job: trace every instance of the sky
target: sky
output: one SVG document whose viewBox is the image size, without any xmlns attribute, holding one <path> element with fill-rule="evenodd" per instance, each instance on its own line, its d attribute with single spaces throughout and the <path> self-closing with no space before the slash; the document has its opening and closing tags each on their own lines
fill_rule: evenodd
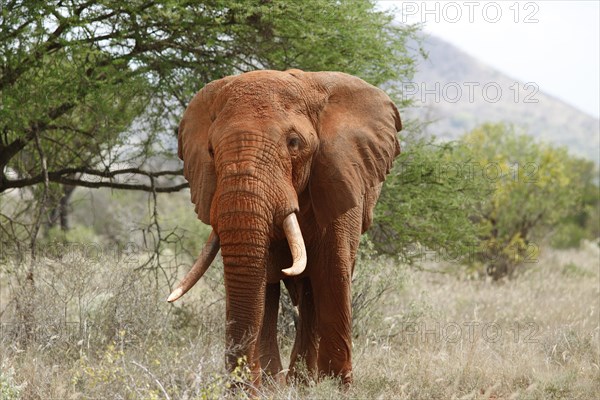
<svg viewBox="0 0 600 400">
<path fill-rule="evenodd" d="M 397 8 L 397 21 L 424 24 L 424 32 L 435 35 L 451 43 L 482 62 L 495 68 L 512 78 L 525 82 L 535 82 L 543 92 L 558 98 L 596 118 L 600 117 L 600 0 L 577 1 L 557 0 L 519 1 L 514 0 L 494 1 L 380 1 L 378 6 L 385 9 Z"/>
</svg>

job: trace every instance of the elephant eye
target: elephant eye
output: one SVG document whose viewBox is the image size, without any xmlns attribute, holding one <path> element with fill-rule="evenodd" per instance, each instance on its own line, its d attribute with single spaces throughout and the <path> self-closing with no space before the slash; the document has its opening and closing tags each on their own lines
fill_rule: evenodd
<svg viewBox="0 0 600 400">
<path fill-rule="evenodd" d="M 297 137 L 292 137 L 288 139 L 288 147 L 291 151 L 295 152 L 299 150 L 301 142 L 301 140 Z"/>
<path fill-rule="evenodd" d="M 208 148 L 208 152 L 211 158 L 214 158 L 214 150 L 211 144 L 210 146 L 209 144 Z"/>
</svg>

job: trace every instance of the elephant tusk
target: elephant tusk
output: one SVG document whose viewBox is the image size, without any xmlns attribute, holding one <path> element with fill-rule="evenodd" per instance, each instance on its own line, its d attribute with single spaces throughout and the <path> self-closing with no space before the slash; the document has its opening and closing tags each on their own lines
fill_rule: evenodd
<svg viewBox="0 0 600 400">
<path fill-rule="evenodd" d="M 207 270 L 218 253 L 220 246 L 219 236 L 212 230 L 208 239 L 198 258 L 193 266 L 183 279 L 181 281 L 176 289 L 171 293 L 167 299 L 168 302 L 174 302 L 186 293 L 189 289 L 193 287 L 204 274 Z"/>
<path fill-rule="evenodd" d="M 281 270 L 285 276 L 296 276 L 302 273 L 306 269 L 307 259 L 306 250 L 303 237 L 299 225 L 297 218 L 295 213 L 292 213 L 287 216 L 283 222 L 283 228 L 289 245 L 293 260 L 293 265 L 289 268 Z"/>
</svg>

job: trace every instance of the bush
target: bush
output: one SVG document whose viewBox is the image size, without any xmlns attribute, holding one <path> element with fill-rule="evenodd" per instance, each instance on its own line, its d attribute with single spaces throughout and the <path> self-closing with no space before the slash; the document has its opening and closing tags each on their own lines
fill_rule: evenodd
<svg viewBox="0 0 600 400">
<path fill-rule="evenodd" d="M 588 162 L 569 155 L 566 149 L 539 142 L 510 125 L 502 124 L 484 124 L 465 135 L 462 140 L 469 146 L 479 173 L 489 180 L 494 189 L 473 219 L 482 229 L 482 247 L 477 260 L 485 265 L 488 273 L 496 279 L 512 274 L 519 264 L 536 261 L 539 251 L 539 242 L 549 234 L 555 225 L 581 211 L 583 189 L 590 185 L 592 173 Z"/>
<path fill-rule="evenodd" d="M 460 142 L 444 143 L 420 135 L 418 126 L 415 132 L 410 132 L 410 127 L 403 146 L 403 152 L 395 162 L 394 167 L 384 184 L 375 212 L 375 220 L 372 228 L 368 233 L 377 251 L 402 259 L 406 263 L 420 262 L 421 253 L 413 251 L 415 246 L 426 248 L 434 252 L 441 252 L 453 254 L 467 254 L 472 246 L 479 241 L 480 227 L 472 223 L 472 216 L 477 213 L 480 205 L 490 194 L 491 188 L 488 181 L 481 176 L 470 173 L 469 167 L 472 157 L 469 147 Z"/>
<path fill-rule="evenodd" d="M 583 227 L 577 224 L 571 222 L 567 222 L 557 226 L 556 231 L 552 233 L 550 242 L 553 247 L 559 249 L 576 248 L 580 246 L 581 241 L 588 238 L 589 232 Z"/>
</svg>

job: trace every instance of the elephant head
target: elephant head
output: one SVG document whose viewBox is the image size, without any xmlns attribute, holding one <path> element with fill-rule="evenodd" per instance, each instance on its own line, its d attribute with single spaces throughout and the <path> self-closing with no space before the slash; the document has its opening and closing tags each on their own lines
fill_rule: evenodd
<svg viewBox="0 0 600 400">
<path fill-rule="evenodd" d="M 258 339 L 265 314 L 266 285 L 290 277 L 311 275 L 311 256 L 323 234 L 344 214 L 356 207 L 367 208 L 356 237 L 369 226 L 372 206 L 364 201 L 379 189 L 400 149 L 395 133 L 401 129 L 400 117 L 394 104 L 384 92 L 357 78 L 342 73 L 289 71 L 257 71 L 224 78 L 206 85 L 189 104 L 180 123 L 178 154 L 184 162 L 184 174 L 190 185 L 191 195 L 198 218 L 213 228 L 207 244 L 192 269 L 167 300 L 174 301 L 191 288 L 207 269 L 220 248 L 223 256 L 227 305 L 227 344 L 236 348 L 228 357 L 228 365 L 232 369 L 240 356 L 246 356 L 258 381 L 260 368 Z M 269 266 L 274 243 L 286 243 L 287 259 L 292 265 Z"/>
</svg>

